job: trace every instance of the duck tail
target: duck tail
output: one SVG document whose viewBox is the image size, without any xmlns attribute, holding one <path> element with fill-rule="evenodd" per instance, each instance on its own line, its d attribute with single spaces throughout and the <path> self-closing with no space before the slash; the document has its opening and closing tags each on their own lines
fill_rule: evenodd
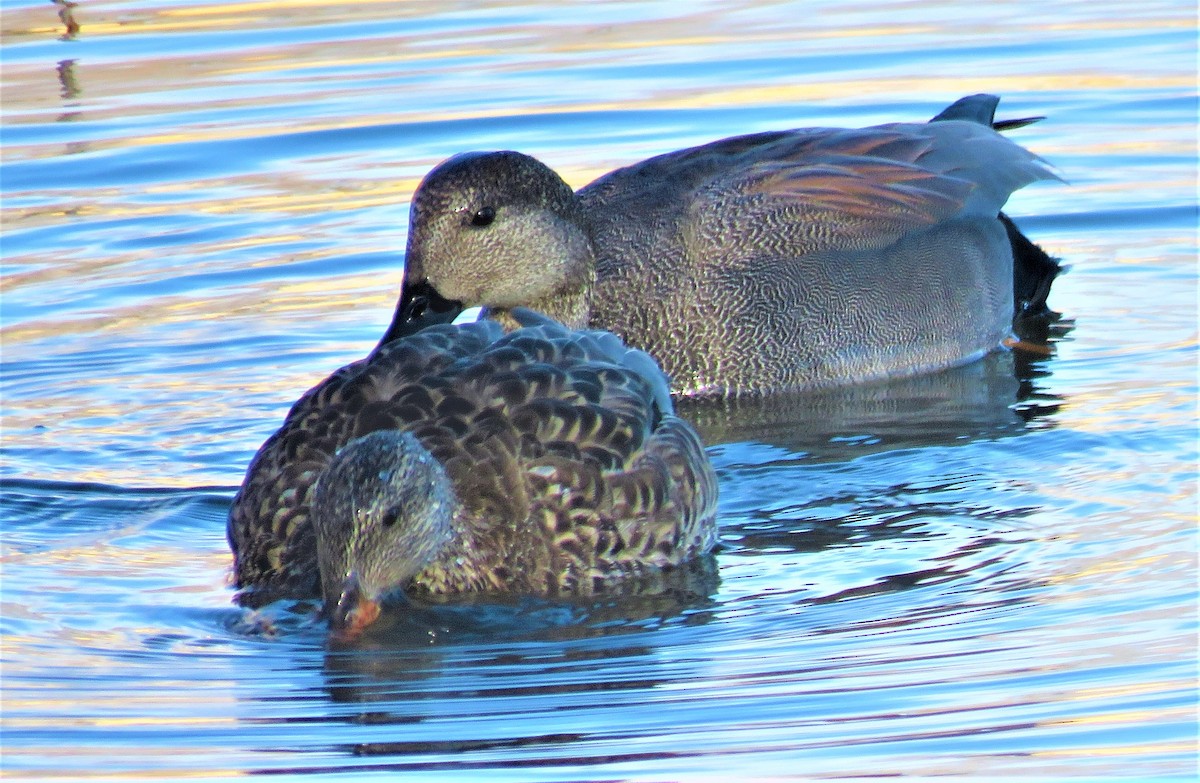
<svg viewBox="0 0 1200 783">
<path fill-rule="evenodd" d="M 1005 228 L 1012 247 L 1014 263 L 1014 311 L 1018 320 L 1054 315 L 1047 302 L 1052 283 L 1064 269 L 1057 259 L 1050 256 L 1021 232 L 1009 217 L 1001 212 L 998 217 Z"/>
<path fill-rule="evenodd" d="M 1047 318 L 1053 319 L 1056 315 L 1048 306 L 1047 301 L 1052 284 L 1063 268 L 1057 259 L 1050 256 L 1023 234 L 1008 216 L 1000 212 L 998 216 L 1005 228 L 1011 245 L 1014 261 L 1014 311 L 1016 320 Z M 967 121 L 988 126 L 997 131 L 1004 131 L 1022 127 L 1043 119 L 1039 117 L 1001 120 L 997 121 L 994 116 L 1000 99 L 996 96 L 987 94 L 976 94 L 959 99 L 932 118 L 931 122 L 950 121 Z"/>
<path fill-rule="evenodd" d="M 954 120 L 969 121 L 988 126 L 999 132 L 1017 129 L 1034 123 L 1046 118 L 1040 116 L 1014 119 L 995 120 L 994 114 L 1000 100 L 997 96 L 986 94 L 976 94 L 959 99 L 930 120 L 934 122 Z"/>
</svg>

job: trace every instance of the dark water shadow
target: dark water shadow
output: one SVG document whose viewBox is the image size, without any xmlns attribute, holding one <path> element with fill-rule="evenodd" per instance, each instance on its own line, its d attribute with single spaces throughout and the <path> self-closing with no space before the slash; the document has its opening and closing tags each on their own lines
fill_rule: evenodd
<svg viewBox="0 0 1200 783">
<path fill-rule="evenodd" d="M 97 543 L 117 534 L 126 538 L 140 535 L 152 542 L 156 536 L 167 538 L 206 528 L 226 514 L 233 488 L 216 486 L 201 486 L 185 488 L 135 488 L 81 481 L 76 482 L 3 476 L 0 480 L 0 516 L 5 522 L 5 545 L 9 554 L 23 551 L 24 547 L 40 549 L 54 548 L 65 538 L 74 536 L 86 542 Z"/>
<path fill-rule="evenodd" d="M 342 642 L 328 638 L 312 604 L 280 602 L 267 610 L 276 614 L 309 615 L 307 624 L 276 628 L 270 668 L 275 671 L 313 670 L 316 687 L 302 698 L 318 697 L 319 704 L 250 722 L 281 726 L 294 724 L 300 740 L 293 746 L 271 745 L 271 754 L 285 754 L 291 762 L 250 770 L 251 774 L 314 774 L 353 771 L 480 770 L 578 762 L 595 734 L 530 723 L 531 703 L 546 709 L 570 709 L 570 704 L 614 701 L 640 703 L 644 694 L 677 676 L 673 662 L 662 657 L 662 630 L 673 629 L 672 639 L 702 629 L 711 619 L 719 583 L 716 559 L 712 555 L 613 596 L 594 600 L 554 600 L 526 597 L 459 598 L 444 604 L 397 603 L 385 607 L 385 614 L 358 639 Z M 307 725 L 338 724 L 325 741 L 314 744 Z M 255 703 L 277 697 L 249 690 L 244 698 Z M 514 726 L 497 737 L 496 725 L 511 714 Z"/>
<path fill-rule="evenodd" d="M 868 453 L 896 449 L 949 445 L 978 439 L 1008 437 L 1039 428 L 1054 427 L 1054 415 L 1067 402 L 1063 397 L 1043 390 L 1043 381 L 1049 376 L 1052 358 L 1016 350 L 992 352 L 976 362 L 933 374 L 813 392 L 732 399 L 679 400 L 676 412 L 695 425 L 708 447 L 741 442 L 754 442 L 776 446 L 822 461 L 842 460 Z M 1072 328 L 1070 322 L 1058 322 L 1047 335 L 1059 340 Z"/>
<path fill-rule="evenodd" d="M 547 598 L 513 595 L 456 596 L 439 603 L 405 600 L 385 602 L 383 615 L 361 637 L 348 642 L 331 644 L 331 650 L 409 649 L 414 646 L 475 644 L 502 641 L 549 640 L 564 641 L 646 630 L 707 605 L 720 586 L 716 555 L 710 554 L 674 568 L 629 581 L 609 595 L 585 598 Z"/>
<path fill-rule="evenodd" d="M 439 605 L 414 603 L 386 609 L 384 616 L 360 638 L 347 642 L 327 641 L 323 669 L 326 691 L 341 720 L 348 723 L 409 725 L 423 722 L 431 713 L 431 701 L 566 695 L 582 691 L 643 689 L 655 686 L 656 648 L 646 635 L 666 627 L 698 627 L 709 623 L 719 582 L 716 558 L 710 555 L 608 598 L 582 600 L 555 600 L 527 597 L 467 599 Z M 428 742 L 414 743 L 398 737 L 395 742 L 377 741 L 340 749 L 355 756 L 440 752 Z M 447 740 L 443 751 L 472 749 L 479 740 Z M 594 670 L 614 666 L 623 676 L 603 676 Z"/>
</svg>

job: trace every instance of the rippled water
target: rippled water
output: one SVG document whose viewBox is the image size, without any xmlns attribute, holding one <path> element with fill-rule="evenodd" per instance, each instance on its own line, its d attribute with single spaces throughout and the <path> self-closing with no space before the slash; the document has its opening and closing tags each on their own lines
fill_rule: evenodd
<svg viewBox="0 0 1200 783">
<path fill-rule="evenodd" d="M 3 11 L 3 640 L 3 774 L 14 778 L 154 777 L 405 771 L 431 778 L 536 780 L 844 778 L 911 775 L 1190 779 L 1196 774 L 1196 49 L 1194 9 L 1178 3 L 533 3 L 91 2 L 6 1 Z M 1073 267 L 1055 288 L 1055 356 L 1036 360 L 1004 355 L 934 378 L 734 410 L 690 409 L 707 436 L 722 480 L 720 578 L 704 599 L 634 599 L 598 606 L 526 601 L 407 616 L 356 649 L 332 648 L 306 606 L 278 605 L 252 616 L 232 605 L 223 517 L 249 458 L 300 392 L 334 368 L 366 353 L 388 321 L 401 274 L 407 202 L 415 183 L 435 162 L 464 149 L 513 147 L 542 157 L 578 186 L 608 169 L 660 152 L 734 133 L 807 125 L 857 125 L 926 118 L 961 94 L 1002 93 L 1002 116 L 1047 116 L 1015 136 L 1058 166 L 1068 185 L 1040 185 L 1018 194 L 1008 208 L 1032 237 Z"/>
</svg>

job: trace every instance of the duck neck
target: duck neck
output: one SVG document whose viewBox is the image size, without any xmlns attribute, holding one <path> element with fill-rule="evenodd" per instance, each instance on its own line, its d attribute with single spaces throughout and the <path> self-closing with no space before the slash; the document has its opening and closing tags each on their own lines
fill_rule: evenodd
<svg viewBox="0 0 1200 783">
<path fill-rule="evenodd" d="M 526 308 L 550 317 L 571 329 L 580 329 L 589 327 L 591 312 L 591 301 L 594 279 L 594 273 L 583 284 L 573 286 L 566 290 L 562 290 L 523 305 Z M 489 307 L 486 311 L 487 316 L 501 323 L 507 332 L 519 327 L 509 308 Z"/>
</svg>

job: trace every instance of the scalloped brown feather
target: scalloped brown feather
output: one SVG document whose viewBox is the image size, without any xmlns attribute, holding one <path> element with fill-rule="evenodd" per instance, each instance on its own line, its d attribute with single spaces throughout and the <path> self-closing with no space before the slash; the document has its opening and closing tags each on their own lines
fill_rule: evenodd
<svg viewBox="0 0 1200 783">
<path fill-rule="evenodd" d="M 649 379 L 612 356 L 613 347 L 548 322 L 504 336 L 497 323 L 483 322 L 459 327 L 438 326 L 384 346 L 365 359 L 342 368 L 305 394 L 293 407 L 280 430 L 268 439 L 252 462 L 230 512 L 228 529 L 237 586 L 252 589 L 251 600 L 320 595 L 315 536 L 308 514 L 316 481 L 339 447 L 376 429 L 410 430 L 447 470 L 459 501 L 463 536 L 413 580 L 414 593 L 509 592 L 588 594 L 656 568 L 674 566 L 709 551 L 715 542 L 716 478 L 693 429 L 657 403 L 655 387 L 666 379 Z"/>
</svg>

